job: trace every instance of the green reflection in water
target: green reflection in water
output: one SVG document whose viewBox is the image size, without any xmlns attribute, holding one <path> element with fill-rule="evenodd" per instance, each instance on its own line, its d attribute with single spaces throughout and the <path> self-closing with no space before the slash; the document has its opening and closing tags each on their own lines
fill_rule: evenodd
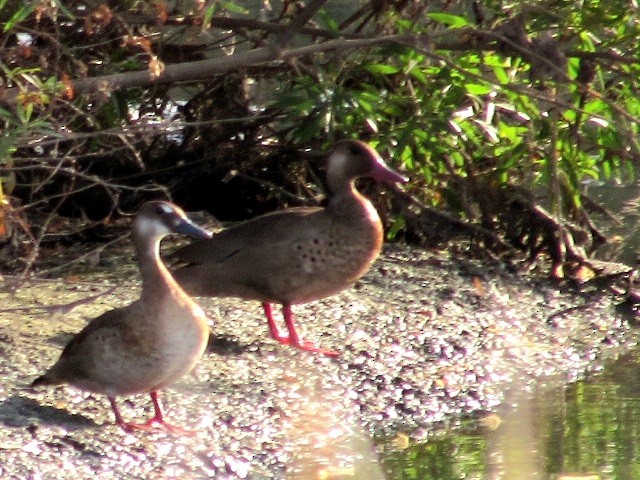
<svg viewBox="0 0 640 480">
<path fill-rule="evenodd" d="M 383 461 L 388 478 L 394 480 L 532 479 L 555 480 L 575 479 L 588 480 L 640 480 L 640 351 L 622 357 L 602 373 L 568 385 L 547 386 L 530 394 L 515 384 L 507 393 L 504 405 L 496 414 L 484 418 L 464 421 L 460 429 L 447 433 L 437 433 L 427 441 L 398 448 L 397 441 L 385 446 Z"/>
<path fill-rule="evenodd" d="M 389 479 L 416 480 L 447 479 L 479 479 L 484 478 L 485 464 L 486 440 L 480 436 L 462 434 L 458 434 L 436 439 L 412 446 L 404 450 L 395 452 L 388 455 L 384 462 L 387 473 Z"/>
</svg>

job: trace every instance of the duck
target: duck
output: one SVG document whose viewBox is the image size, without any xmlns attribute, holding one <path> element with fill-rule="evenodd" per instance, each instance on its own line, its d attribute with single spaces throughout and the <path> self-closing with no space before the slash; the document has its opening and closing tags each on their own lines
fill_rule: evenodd
<svg viewBox="0 0 640 480">
<path fill-rule="evenodd" d="M 67 343 L 55 364 L 31 383 L 31 387 L 66 384 L 89 392 L 106 395 L 111 405 L 117 425 L 129 433 L 139 430 L 163 429 L 175 434 L 191 434 L 187 430 L 165 421 L 158 391 L 174 383 L 193 368 L 204 352 L 208 340 L 209 330 L 205 313 L 183 290 L 174 279 L 160 257 L 160 243 L 162 238 L 172 233 L 181 234 L 200 239 L 209 238 L 211 234 L 189 220 L 180 208 L 166 201 L 151 201 L 144 203 L 133 222 L 132 237 L 142 280 L 141 298 L 128 305 L 107 311 L 91 321 Z M 153 403 L 154 416 L 144 423 L 125 422 L 116 403 L 116 397 L 148 393 Z"/>
<path fill-rule="evenodd" d="M 281 343 L 306 351 L 333 357 L 339 355 L 336 351 L 322 348 L 301 337 L 296 328 L 292 305 L 306 303 L 328 297 L 352 286 L 368 271 L 380 253 L 383 242 L 383 228 L 380 216 L 370 201 L 355 188 L 355 181 L 361 177 L 369 177 L 388 184 L 405 183 L 407 178 L 388 167 L 376 150 L 361 140 L 349 139 L 337 142 L 327 158 L 327 201 L 325 207 L 314 206 L 289 208 L 265 214 L 222 230 L 209 238 L 193 242 L 174 252 L 175 268 L 172 274 L 189 295 L 211 297 L 232 297 L 261 301 L 271 337 Z M 273 304 L 280 304 L 287 332 L 280 331 L 273 316 Z"/>
</svg>

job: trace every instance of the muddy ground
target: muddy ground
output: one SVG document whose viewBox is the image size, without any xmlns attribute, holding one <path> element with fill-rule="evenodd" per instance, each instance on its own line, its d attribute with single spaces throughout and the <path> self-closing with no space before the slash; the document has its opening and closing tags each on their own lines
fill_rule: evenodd
<svg viewBox="0 0 640 480">
<path fill-rule="evenodd" d="M 91 478 L 350 479 L 385 479 L 380 444 L 401 432 L 416 442 L 470 414 L 479 417 L 499 405 L 511 384 L 525 389 L 560 375 L 569 382 L 637 343 L 637 335 L 615 311 L 613 298 L 596 290 L 579 295 L 543 279 L 508 273 L 500 264 L 396 245 L 387 246 L 383 256 L 354 288 L 320 302 L 294 307 L 302 331 L 313 341 L 342 353 L 335 360 L 280 346 L 270 339 L 259 303 L 205 298 L 201 303 L 210 316 L 212 335 L 209 348 L 194 373 L 163 394 L 168 420 L 193 430 L 194 436 L 174 436 L 163 432 L 126 434 L 116 426 L 106 398 L 65 387 L 31 389 L 26 386 L 55 361 L 67 339 L 101 311 L 133 301 L 140 289 L 133 254 L 123 244 L 115 247 L 126 255 L 104 255 L 97 266 L 70 269 L 59 279 L 29 282 L 14 293 L 0 293 L 0 424 L 0 477 L 25 479 Z M 147 396 L 119 399 L 125 418 L 142 421 L 152 410 Z M 70 311 L 41 307 L 67 303 L 114 288 L 111 292 Z"/>
</svg>

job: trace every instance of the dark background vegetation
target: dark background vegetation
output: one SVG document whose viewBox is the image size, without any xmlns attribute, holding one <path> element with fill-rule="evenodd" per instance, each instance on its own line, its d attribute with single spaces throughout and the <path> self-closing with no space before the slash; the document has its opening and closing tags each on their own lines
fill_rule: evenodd
<svg viewBox="0 0 640 480">
<path fill-rule="evenodd" d="M 555 276 L 589 277 L 604 270 L 589 258 L 590 251 L 607 240 L 591 217 L 605 211 L 584 193 L 588 181 L 635 181 L 640 151 L 637 138 L 640 98 L 637 91 L 639 18 L 638 5 L 625 1 L 439 1 L 405 0 L 358 2 L 318 0 L 306 2 L 178 1 L 65 2 L 0 0 L 0 187 L 0 238 L 5 269 L 29 271 L 59 246 L 105 239 L 122 214 L 132 212 L 147 198 L 169 197 L 188 210 L 208 210 L 221 220 L 239 220 L 282 207 L 322 203 L 322 155 L 340 138 L 355 137 L 370 142 L 394 167 L 409 173 L 412 182 L 402 190 L 361 183 L 384 217 L 390 237 L 431 244 L 462 237 L 501 257 L 533 260 L 545 252 Z"/>
</svg>

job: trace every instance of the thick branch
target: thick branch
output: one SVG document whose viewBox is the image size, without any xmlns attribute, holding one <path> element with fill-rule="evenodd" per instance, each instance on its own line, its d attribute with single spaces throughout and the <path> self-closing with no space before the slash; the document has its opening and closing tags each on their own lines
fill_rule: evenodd
<svg viewBox="0 0 640 480">
<path fill-rule="evenodd" d="M 410 41 L 415 41 L 415 35 L 407 34 L 401 34 L 376 38 L 358 39 L 337 39 L 298 48 L 286 49 L 280 49 L 275 46 L 270 46 L 206 60 L 168 65 L 158 76 L 154 76 L 149 70 L 122 73 L 90 78 L 73 80 L 71 84 L 74 95 L 102 93 L 109 96 L 113 91 L 127 88 L 206 79 L 214 75 L 228 72 L 240 68 L 275 62 L 280 62 L 300 57 L 336 50 L 345 51 L 395 42 L 404 43 Z M 4 90 L 4 94 L 0 100 L 0 104 L 11 105 L 15 102 L 20 91 L 15 88 Z M 425 35 L 423 42 L 428 40 Z"/>
</svg>

